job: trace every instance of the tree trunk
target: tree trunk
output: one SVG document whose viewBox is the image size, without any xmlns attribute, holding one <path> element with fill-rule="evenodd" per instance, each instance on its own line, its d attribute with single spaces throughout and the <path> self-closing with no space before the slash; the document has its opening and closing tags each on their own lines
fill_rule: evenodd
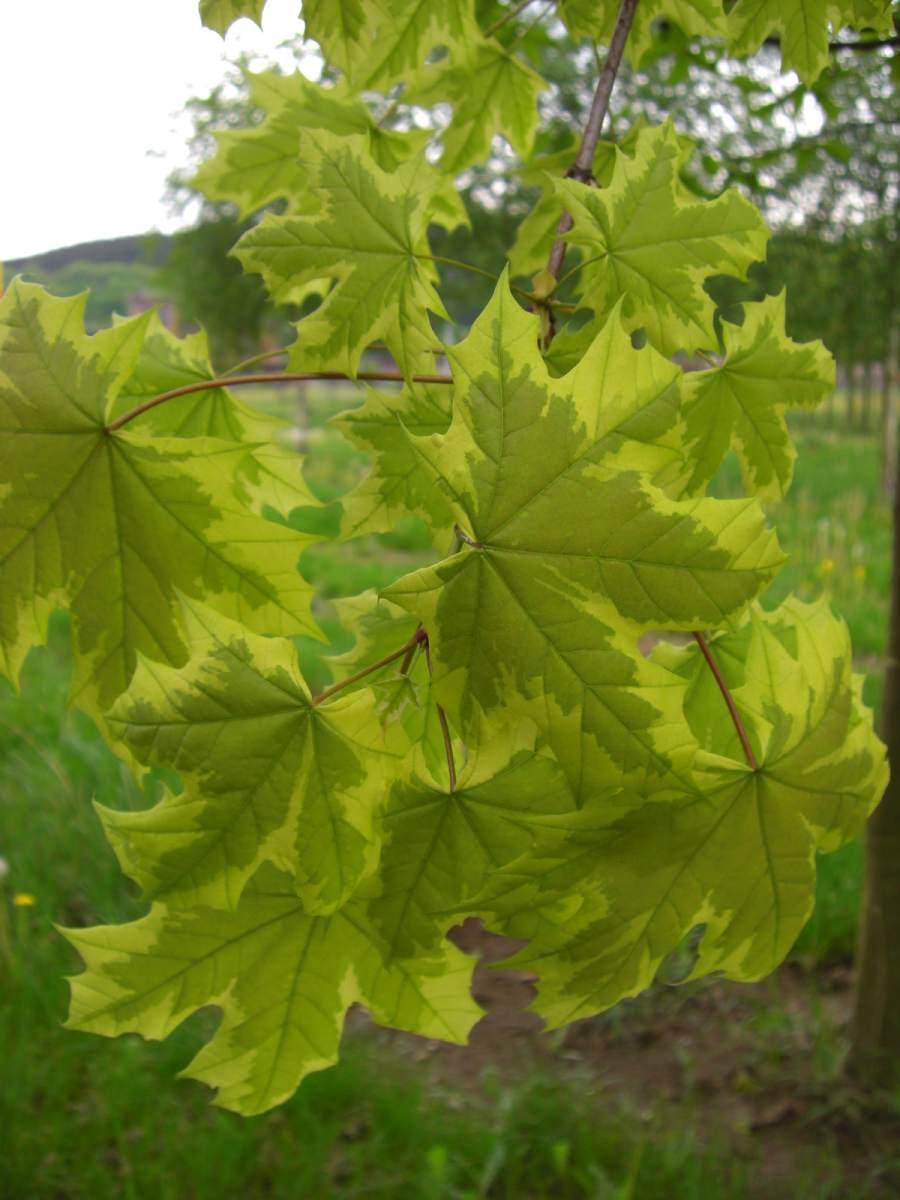
<svg viewBox="0 0 900 1200">
<path fill-rule="evenodd" d="M 863 369 L 863 394 L 861 414 L 862 418 L 862 428 L 865 433 L 870 433 L 872 429 L 873 404 L 872 363 L 868 360 Z"/>
<path fill-rule="evenodd" d="M 898 364 L 900 357 L 900 327 L 896 323 L 891 309 L 888 319 L 886 343 L 887 351 L 882 368 L 882 438 L 881 459 L 882 471 L 881 478 L 883 494 L 890 499 L 894 494 L 897 484 L 897 453 L 900 448 L 896 444 L 897 433 L 894 405 L 894 385 L 896 381 Z"/>
<path fill-rule="evenodd" d="M 894 447 L 894 425 L 893 400 L 891 382 L 891 362 L 887 360 L 882 363 L 881 396 L 881 485 L 883 495 L 889 499 L 894 495 L 896 454 Z"/>
<path fill-rule="evenodd" d="M 856 987 L 849 1071 L 868 1086 L 891 1087 L 900 1081 L 900 492 L 896 493 L 893 508 L 893 542 L 892 585 L 886 674 L 881 726 L 891 769 L 891 779 L 884 798 L 868 823 L 866 838 L 865 878 L 858 953 Z"/>
</svg>

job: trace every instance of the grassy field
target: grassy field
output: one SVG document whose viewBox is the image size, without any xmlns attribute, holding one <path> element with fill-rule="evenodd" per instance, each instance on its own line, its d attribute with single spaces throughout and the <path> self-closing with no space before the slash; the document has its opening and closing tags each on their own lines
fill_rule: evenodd
<svg viewBox="0 0 900 1200">
<path fill-rule="evenodd" d="M 128 919 L 143 910 L 134 888 L 123 879 L 101 835 L 91 800 L 119 807 L 145 806 L 152 798 L 152 780 L 142 792 L 100 740 L 88 719 L 64 710 L 68 662 L 66 621 L 55 619 L 48 648 L 31 654 L 19 695 L 0 680 L 0 854 L 8 869 L 0 884 L 0 1131 L 0 1200 L 65 1200 L 82 1197 L 199 1200 L 209 1197 L 349 1197 L 451 1200 L 482 1197 L 719 1200 L 768 1196 L 844 1200 L 882 1195 L 884 1162 L 842 1174 L 816 1135 L 793 1141 L 783 1192 L 760 1180 L 773 1159 L 742 1126 L 721 1133 L 709 1110 L 725 1093 L 711 1094 L 688 1015 L 696 1009 L 697 1039 L 707 1036 L 706 1020 L 740 1033 L 726 1078 L 729 1095 L 761 1096 L 799 1054 L 813 1108 L 817 1087 L 834 1088 L 842 1038 L 832 999 L 853 949 L 862 862 L 858 844 L 822 860 L 816 911 L 781 982 L 733 992 L 664 989 L 609 1013 L 585 1033 L 602 1041 L 603 1055 L 580 1050 L 578 1041 L 544 1039 L 534 1057 L 514 1053 L 515 1067 L 489 1061 L 463 1075 L 430 1046 L 378 1035 L 354 1020 L 341 1065 L 307 1080 L 294 1100 L 273 1114 L 245 1121 L 211 1107 L 206 1088 L 174 1078 L 209 1031 L 210 1014 L 199 1013 L 162 1046 L 131 1037 L 110 1041 L 62 1030 L 67 992 L 62 977 L 78 963 L 53 926 Z M 878 703 L 889 570 L 889 515 L 878 494 L 878 453 L 874 440 L 805 432 L 792 496 L 772 514 L 792 559 L 773 589 L 773 599 L 792 589 L 809 598 L 827 589 L 850 624 L 872 703 Z M 430 556 L 423 530 L 412 522 L 390 535 L 348 548 L 311 548 L 301 568 L 322 590 L 321 620 L 336 649 L 345 646 L 328 599 L 386 582 Z M 311 483 L 322 501 L 331 501 L 364 473 L 365 461 L 322 424 L 346 399 L 323 393 L 310 397 Z M 649 1082 L 624 1071 L 621 1090 L 604 1081 L 605 1059 L 650 1063 Z M 657 1036 L 678 1073 L 677 1099 L 666 1099 Z M 304 642 L 305 667 L 315 684 L 328 679 L 327 661 Z M 724 472 L 721 491 L 735 488 L 734 474 Z"/>
</svg>

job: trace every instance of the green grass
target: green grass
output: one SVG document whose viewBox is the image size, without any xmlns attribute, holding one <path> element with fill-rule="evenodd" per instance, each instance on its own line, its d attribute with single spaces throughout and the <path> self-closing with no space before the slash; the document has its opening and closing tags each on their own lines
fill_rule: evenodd
<svg viewBox="0 0 900 1200">
<path fill-rule="evenodd" d="M 857 839 L 832 854 L 817 856 L 816 902 L 814 911 L 793 949 L 793 956 L 820 964 L 851 959 L 855 947 L 860 906 L 864 848 L 861 840 Z"/>
<path fill-rule="evenodd" d="M 362 1197 L 422 1200 L 479 1197 L 599 1197 L 603 1200 L 653 1200 L 664 1197 L 734 1200 L 749 1194 L 753 1170 L 691 1131 L 691 1115 L 660 1130 L 562 1074 L 532 1074 L 515 1086 L 486 1078 L 475 1087 L 430 1083 L 427 1069 L 396 1062 L 381 1041 L 355 1033 L 339 1067 L 308 1079 L 294 1100 L 272 1115 L 243 1121 L 210 1106 L 206 1088 L 174 1079 L 210 1028 L 211 1015 L 200 1013 L 161 1046 L 130 1037 L 110 1041 L 61 1030 L 67 994 L 62 975 L 77 968 L 77 959 L 52 926 L 127 920 L 144 909 L 102 838 L 91 800 L 119 807 L 146 806 L 156 793 L 154 776 L 139 788 L 82 715 L 66 712 L 67 622 L 59 617 L 52 624 L 49 648 L 31 654 L 18 695 L 0 680 L 0 853 L 10 871 L 0 883 L 0 1128 L 3 1132 L 0 1200 L 98 1197 L 203 1200 L 207 1197 Z M 828 588 L 850 623 L 857 651 L 877 667 L 883 654 L 889 570 L 889 519 L 877 487 L 877 450 L 873 441 L 805 432 L 793 493 L 773 514 L 791 561 L 770 594 L 774 601 L 792 587 L 808 599 Z M 410 521 L 386 537 L 306 552 L 301 567 L 323 594 L 318 610 L 329 644 L 298 639 L 304 671 L 317 688 L 329 679 L 327 652 L 348 647 L 328 599 L 380 585 L 432 557 L 422 526 Z M 850 956 L 854 943 L 862 848 L 856 844 L 820 860 L 816 912 L 794 951 L 812 965 Z M 317 496 L 329 503 L 364 473 L 365 460 L 321 424 L 348 396 L 309 397 L 317 451 L 309 477 Z M 295 520 L 328 531 L 339 516 L 334 505 L 317 514 L 295 514 Z M 12 904 L 16 893 L 34 896 L 33 907 Z M 736 481 L 726 470 L 719 484 L 726 494 Z M 867 694 L 878 699 L 877 669 Z"/>
</svg>

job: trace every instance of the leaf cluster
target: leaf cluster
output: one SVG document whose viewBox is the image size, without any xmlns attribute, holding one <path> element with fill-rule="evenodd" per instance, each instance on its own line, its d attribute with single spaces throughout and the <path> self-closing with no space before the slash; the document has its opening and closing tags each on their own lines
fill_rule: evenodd
<svg viewBox="0 0 900 1200">
<path fill-rule="evenodd" d="M 150 314 L 86 335 L 82 305 L 18 280 L 0 302 L 0 667 L 13 681 L 56 607 L 71 609 L 76 667 L 72 701 L 92 714 L 134 769 L 165 768 L 171 786 L 151 810 L 99 814 L 121 864 L 152 902 L 148 915 L 126 926 L 66 931 L 87 968 L 72 980 L 71 1025 L 94 1033 L 163 1037 L 196 1009 L 216 1005 L 223 1019 L 186 1072 L 218 1089 L 218 1103 L 251 1114 L 286 1099 L 305 1074 L 334 1062 L 348 1005 L 363 1003 L 379 1021 L 426 1036 L 463 1041 L 481 1013 L 470 993 L 472 962 L 446 935 L 469 915 L 526 944 L 515 960 L 539 978 L 534 1009 L 550 1026 L 600 1011 L 648 986 L 668 957 L 692 945 L 690 974 L 759 979 L 783 958 L 812 909 L 815 856 L 857 834 L 885 785 L 885 758 L 862 701 L 846 629 L 825 603 L 764 608 L 758 600 L 784 560 L 763 506 L 790 487 L 794 456 L 784 412 L 817 404 L 833 387 L 833 363 L 822 345 L 787 338 L 783 295 L 746 305 L 742 323 L 721 325 L 706 285 L 714 274 L 742 278 L 767 247 L 762 217 L 736 190 L 702 200 L 681 179 L 691 148 L 669 124 L 637 126 L 619 143 L 582 144 L 593 169 L 565 173 L 558 162 L 534 164 L 544 190 L 508 252 L 515 271 L 571 255 L 568 276 L 543 268 L 523 287 L 505 270 L 464 339 L 440 337 L 435 320 L 448 320 L 430 231 L 466 221 L 456 183 L 501 134 L 523 159 L 533 150 L 542 82 L 509 36 L 510 8 L 486 25 L 465 0 L 438 6 L 414 0 L 309 0 L 303 17 L 341 79 L 316 86 L 300 77 L 263 76 L 254 94 L 266 117 L 252 129 L 226 132 L 200 175 L 208 193 L 248 213 L 279 203 L 241 237 L 236 256 L 276 300 L 321 302 L 298 322 L 285 374 L 376 382 L 335 424 L 373 457 L 371 474 L 342 501 L 341 540 L 390 529 L 410 514 L 427 520 L 439 559 L 341 607 L 357 642 L 339 664 L 348 674 L 316 696 L 308 691 L 294 638 L 318 635 L 313 590 L 296 568 L 301 551 L 322 534 L 301 532 L 291 513 L 316 506 L 280 426 L 247 406 L 211 368 L 204 334 L 176 339 Z M 800 45 L 783 15 L 809 5 L 686 3 L 648 0 L 633 31 L 638 56 L 654 17 L 749 47 L 776 27 L 795 66 L 813 72 L 828 22 L 885 23 L 877 4 L 827 7 Z M 436 144 L 427 130 L 389 128 L 369 94 L 402 86 L 410 104 L 450 110 Z M 609 39 L 613 6 L 564 2 L 556 10 L 573 35 Z M 710 486 L 730 451 L 740 461 L 745 496 L 721 501 Z M 263 7 L 215 0 L 200 7 L 215 29 Z M 397 370 L 371 370 L 387 348 Z"/>
</svg>

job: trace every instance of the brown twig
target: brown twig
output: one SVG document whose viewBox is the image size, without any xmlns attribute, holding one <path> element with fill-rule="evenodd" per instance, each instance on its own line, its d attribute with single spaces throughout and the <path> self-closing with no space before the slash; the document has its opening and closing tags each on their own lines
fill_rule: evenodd
<svg viewBox="0 0 900 1200">
<path fill-rule="evenodd" d="M 211 380 L 206 380 L 176 388 L 153 397 L 130 410 L 107 426 L 107 432 L 114 432 L 152 408 L 176 398 L 198 392 L 256 384 L 321 381 L 362 381 L 407 382 L 406 376 L 399 372 L 383 371 L 379 372 L 358 372 L 355 377 L 339 372 L 305 372 L 301 373 L 283 372 L 244 375 L 232 378 L 221 377 Z M 445 375 L 412 375 L 408 381 L 420 383 L 449 384 L 453 382 L 452 377 Z"/>
<path fill-rule="evenodd" d="M 456 523 L 453 528 L 454 536 L 458 543 L 464 543 L 474 548 L 478 549 L 482 549 L 482 544 L 473 538 Z"/>
<path fill-rule="evenodd" d="M 245 359 L 224 371 L 220 372 L 220 377 L 228 377 L 239 374 L 248 367 L 265 361 L 271 358 L 282 356 L 290 353 L 290 347 L 281 347 L 276 349 L 266 350 Z"/>
<path fill-rule="evenodd" d="M 423 628 L 419 626 L 409 641 L 404 646 L 362 669 L 347 678 L 336 683 L 323 690 L 312 702 L 313 707 L 317 706 L 325 700 L 356 682 L 381 669 L 397 659 L 411 654 L 419 644 L 426 642 L 427 636 Z"/>
<path fill-rule="evenodd" d="M 419 646 L 427 641 L 427 635 L 423 627 L 420 623 L 416 629 L 413 638 L 408 647 L 404 658 L 399 669 L 400 675 L 406 675 L 411 667 L 415 653 Z"/>
<path fill-rule="evenodd" d="M 638 0 L 622 0 L 608 52 L 597 82 L 589 115 L 576 159 L 567 172 L 567 177 L 589 182 L 592 177 L 594 159 L 603 123 L 607 113 L 612 90 L 621 61 L 626 41 L 633 21 Z M 557 279 L 568 249 L 563 236 L 573 227 L 573 220 L 568 212 L 564 212 L 558 226 L 556 239 L 550 253 L 547 269 Z"/>
<path fill-rule="evenodd" d="M 693 635 L 714 677 L 726 704 L 749 766 L 754 771 L 758 771 L 759 767 L 746 730 L 728 686 L 706 640 L 699 631 L 693 631 Z"/>
</svg>

